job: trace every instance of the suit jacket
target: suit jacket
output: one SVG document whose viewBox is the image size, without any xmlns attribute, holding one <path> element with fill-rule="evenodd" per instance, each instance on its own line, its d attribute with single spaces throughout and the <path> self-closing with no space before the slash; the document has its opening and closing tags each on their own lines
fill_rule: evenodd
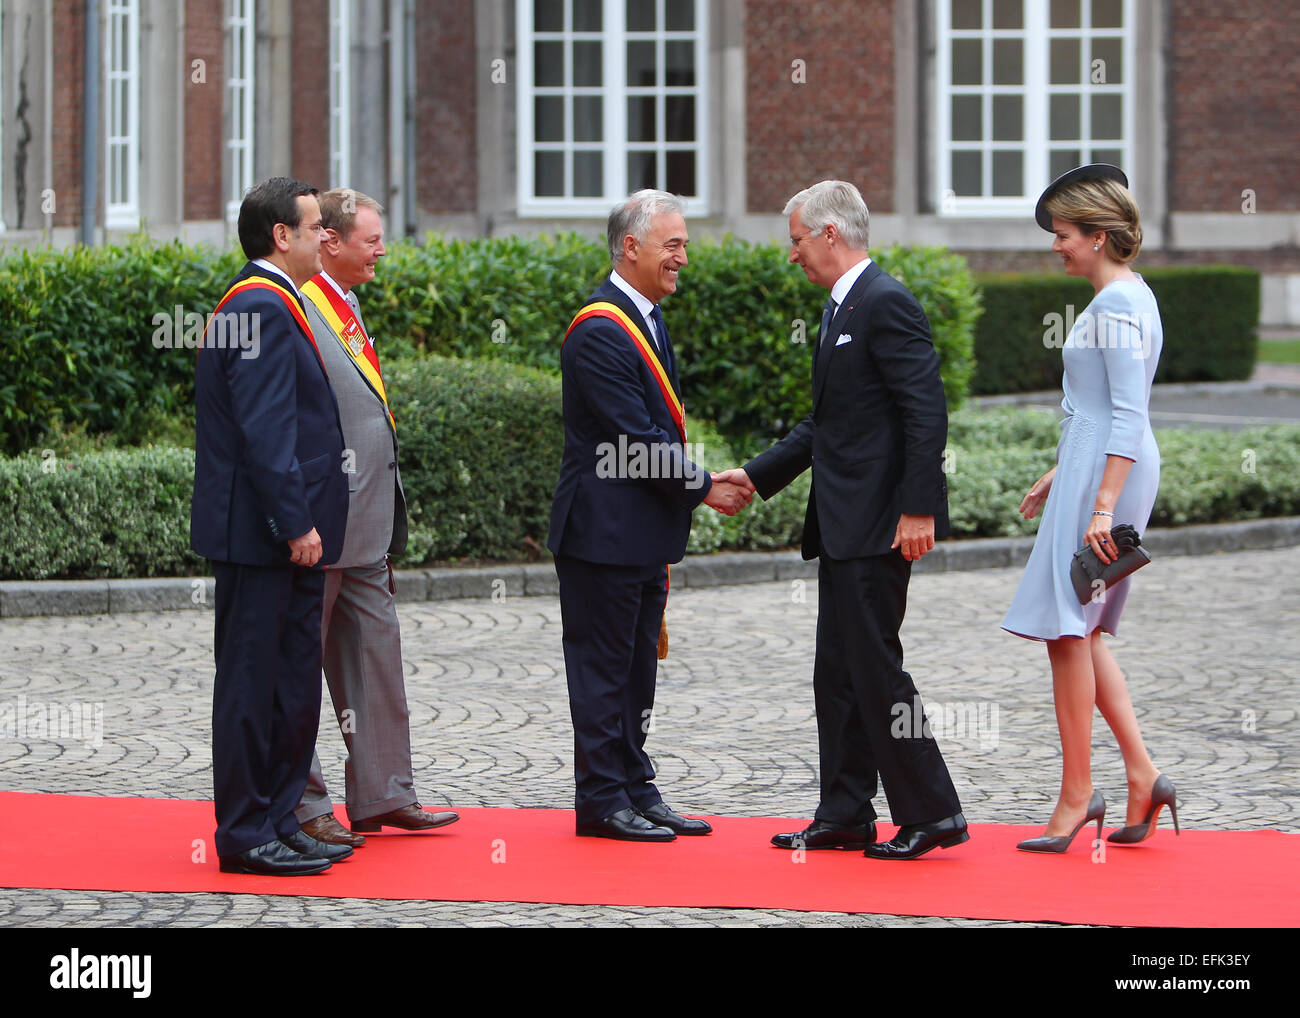
<svg viewBox="0 0 1300 1018">
<path fill-rule="evenodd" d="M 200 348 L 196 363 L 196 457 L 191 519 L 191 545 L 198 554 L 217 561 L 263 566 L 289 563 L 288 540 L 303 536 L 315 526 L 324 547 L 319 567 L 336 562 L 342 549 L 348 506 L 347 479 L 342 470 L 343 436 L 333 392 L 318 354 L 278 294 L 253 288 L 233 296 L 221 310 L 236 315 L 241 338 L 256 329 L 257 345 Z M 247 263 L 235 281 L 259 275 L 286 287 L 284 280 Z M 209 329 L 209 343 L 216 338 L 215 325 Z"/>
<path fill-rule="evenodd" d="M 551 516 L 548 546 L 553 553 L 601 564 L 640 566 L 681 560 L 689 535 L 692 510 L 705 498 L 712 484 L 707 472 L 690 461 L 662 393 L 652 373 L 624 329 L 609 319 L 592 317 L 579 324 L 566 339 L 561 354 L 565 448 Z M 608 279 L 588 300 L 614 303 L 645 332 L 645 321 L 627 296 Z M 660 358 L 674 390 L 681 394 L 671 342 L 665 334 Z"/>
<path fill-rule="evenodd" d="M 408 533 L 406 506 L 399 470 L 397 438 L 382 398 L 369 382 L 339 336 L 310 299 L 305 299 L 306 313 L 336 396 L 346 449 L 351 453 L 348 461 L 349 507 L 346 534 L 341 554 L 336 564 L 339 568 L 372 565 L 383 560 L 386 554 L 398 554 L 406 548 Z M 321 280 L 322 289 L 330 284 Z"/>
<path fill-rule="evenodd" d="M 925 314 L 912 294 L 873 261 L 852 286 L 813 355 L 813 412 L 778 443 L 744 467 L 760 495 L 768 499 L 811 465 L 813 475 L 802 546 L 804 559 L 816 558 L 823 548 L 829 557 L 840 560 L 888 554 L 901 513 L 935 516 L 935 538 L 948 536 L 947 491 L 942 462 L 947 432 L 946 405 L 936 353 Z"/>
</svg>

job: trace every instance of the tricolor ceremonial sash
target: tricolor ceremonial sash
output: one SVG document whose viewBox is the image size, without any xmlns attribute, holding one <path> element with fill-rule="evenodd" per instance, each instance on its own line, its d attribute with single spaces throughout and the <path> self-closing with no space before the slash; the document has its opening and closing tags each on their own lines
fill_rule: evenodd
<svg viewBox="0 0 1300 1018">
<path fill-rule="evenodd" d="M 385 387 L 377 355 L 353 309 L 323 275 L 319 274 L 303 286 L 303 294 L 317 309 L 329 325 L 338 341 L 384 404 L 392 427 L 396 430 L 395 419 L 387 400 Z"/>
<path fill-rule="evenodd" d="M 627 332 L 638 352 L 649 368 L 657 383 L 674 422 L 684 443 L 687 439 L 683 405 L 677 396 L 652 344 L 648 341 L 641 329 L 623 310 L 613 303 L 597 301 L 583 307 L 574 318 L 565 335 L 565 340 L 581 322 L 593 317 L 603 317 L 616 322 Z"/>
<path fill-rule="evenodd" d="M 320 356 L 319 350 L 302 308 L 297 299 L 281 285 L 265 277 L 259 276 L 250 276 L 238 281 L 232 285 L 221 299 L 210 317 L 204 332 L 205 340 L 207 330 L 215 316 L 230 299 L 237 294 L 252 289 L 261 289 L 274 292 L 283 302 L 312 346 L 319 360 Z M 199 348 L 200 352 L 204 344 L 200 343 Z M 321 366 L 324 371 L 324 363 L 321 359 Z"/>
</svg>

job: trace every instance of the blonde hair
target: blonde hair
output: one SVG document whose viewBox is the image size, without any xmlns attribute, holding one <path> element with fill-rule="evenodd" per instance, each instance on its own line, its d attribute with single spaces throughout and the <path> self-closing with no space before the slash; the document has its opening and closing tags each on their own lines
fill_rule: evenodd
<svg viewBox="0 0 1300 1018">
<path fill-rule="evenodd" d="M 354 227 L 357 210 L 361 208 L 370 208 L 381 216 L 384 210 L 382 205 L 375 199 L 351 188 L 344 187 L 330 190 L 320 196 L 321 224 L 322 228 L 335 230 L 344 242 L 348 239 Z"/>
<path fill-rule="evenodd" d="M 1106 235 L 1104 251 L 1109 258 L 1122 264 L 1132 261 L 1138 254 L 1142 241 L 1139 209 L 1131 191 L 1116 181 L 1108 179 L 1091 179 L 1077 181 L 1059 190 L 1046 201 L 1045 208 L 1051 216 L 1073 223 L 1086 234 L 1104 231 Z"/>
</svg>

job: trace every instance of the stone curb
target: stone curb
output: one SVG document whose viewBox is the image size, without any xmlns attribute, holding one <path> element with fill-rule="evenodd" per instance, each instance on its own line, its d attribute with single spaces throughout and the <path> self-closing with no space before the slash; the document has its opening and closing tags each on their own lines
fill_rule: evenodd
<svg viewBox="0 0 1300 1018">
<path fill-rule="evenodd" d="M 142 611 L 176 610 L 214 603 L 214 581 L 209 576 L 147 579 L 20 581 L 0 581 L 0 618 L 64 615 L 96 615 Z M 555 596 L 559 585 L 551 563 L 529 565 L 509 564 L 459 569 L 401 570 L 394 573 L 398 602 L 412 602 L 520 596 Z M 1300 516 L 1150 530 L 1143 541 L 1153 556 L 1206 554 L 1288 547 L 1300 544 Z M 723 586 L 817 577 L 817 563 L 804 561 L 798 552 L 723 552 L 689 557 L 671 569 L 671 585 L 677 588 Z M 1031 536 L 942 542 L 914 568 L 920 574 L 1023 566 L 1035 541 Z"/>
</svg>

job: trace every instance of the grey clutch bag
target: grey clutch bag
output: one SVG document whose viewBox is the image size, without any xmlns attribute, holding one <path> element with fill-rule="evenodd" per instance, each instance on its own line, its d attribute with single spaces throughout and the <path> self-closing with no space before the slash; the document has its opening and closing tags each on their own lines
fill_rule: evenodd
<svg viewBox="0 0 1300 1018">
<path fill-rule="evenodd" d="M 1151 555 L 1142 547 L 1140 537 L 1132 524 L 1119 524 L 1111 529 L 1111 538 L 1115 543 L 1118 557 L 1111 563 L 1103 563 L 1088 543 L 1074 553 L 1071 568 L 1071 580 L 1080 604 L 1088 604 L 1101 589 L 1108 589 L 1122 579 L 1151 561 Z M 1097 587 L 1098 581 L 1105 585 L 1101 588 Z"/>
</svg>

